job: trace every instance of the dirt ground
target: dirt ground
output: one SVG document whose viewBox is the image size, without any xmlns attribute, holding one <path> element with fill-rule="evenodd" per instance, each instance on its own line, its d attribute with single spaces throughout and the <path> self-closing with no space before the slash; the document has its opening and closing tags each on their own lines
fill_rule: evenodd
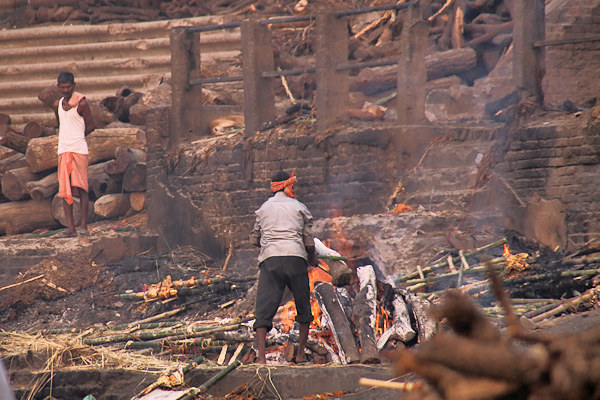
<svg viewBox="0 0 600 400">
<path fill-rule="evenodd" d="M 107 229 L 120 221 L 103 221 L 89 225 L 92 237 L 66 239 L 40 238 L 39 241 L 68 241 L 65 252 L 45 259 L 41 262 L 26 268 L 10 282 L 3 283 L 0 287 L 23 283 L 0 291 L 0 324 L 5 331 L 21 331 L 70 327 L 85 328 L 100 324 L 121 324 L 138 320 L 185 305 L 186 310 L 178 318 L 205 319 L 228 315 L 229 311 L 219 306 L 232 300 L 242 298 L 253 280 L 239 281 L 240 277 L 222 270 L 223 260 L 213 260 L 192 247 L 178 248 L 167 254 L 143 254 L 127 257 L 117 263 L 99 264 L 77 252 L 77 245 L 83 246 L 89 241 L 101 240 Z M 143 291 L 145 285 L 157 284 L 170 275 L 172 280 L 196 278 L 229 278 L 233 280 L 215 284 L 193 291 L 181 292 L 177 299 L 168 302 L 158 301 L 145 302 L 141 299 L 119 298 L 123 294 Z M 128 218 L 136 225 L 145 224 L 145 214 Z M 8 241 L 28 235 L 5 236 L 1 240 Z M 137 231 L 132 231 L 130 235 L 137 235 Z"/>
</svg>

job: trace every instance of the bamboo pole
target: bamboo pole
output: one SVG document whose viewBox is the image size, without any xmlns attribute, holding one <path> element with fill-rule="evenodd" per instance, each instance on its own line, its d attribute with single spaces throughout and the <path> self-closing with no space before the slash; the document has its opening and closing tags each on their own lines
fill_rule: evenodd
<svg viewBox="0 0 600 400">
<path fill-rule="evenodd" d="M 532 317 L 531 321 L 535 322 L 539 322 L 545 319 L 559 314 L 571 308 L 575 308 L 581 304 L 581 303 L 590 301 L 594 295 L 598 295 L 599 290 L 596 288 L 592 288 L 587 291 L 583 294 L 568 301 L 548 311 L 536 316 Z"/>
<path fill-rule="evenodd" d="M 162 340 L 133 342 L 128 343 L 123 347 L 126 349 L 153 349 L 162 350 L 163 348 L 176 347 L 181 347 L 183 351 L 191 347 L 202 350 L 206 350 L 220 347 L 225 345 L 234 344 L 237 342 L 225 340 L 199 339 L 193 340 L 174 340 L 160 339 Z"/>
<path fill-rule="evenodd" d="M 507 238 L 503 238 L 497 241 L 473 250 L 473 251 L 464 254 L 464 257 L 469 257 L 497 247 L 507 243 Z M 440 261 L 427 267 L 421 269 L 422 273 L 427 273 L 446 266 L 448 264 L 447 260 L 443 260 L 445 261 Z M 396 284 L 401 283 L 407 280 L 415 278 L 419 276 L 419 272 L 415 271 L 397 279 Z M 453 262 L 457 262 L 461 261 L 461 257 L 457 256 L 452 258 Z"/>
<path fill-rule="evenodd" d="M 2 291 L 10 288 L 19 286 L 36 280 L 44 277 L 43 273 L 42 275 L 37 276 L 18 283 L 13 284 L 0 288 L 0 291 Z"/>
<path fill-rule="evenodd" d="M 331 260 L 344 261 L 348 261 L 348 257 L 343 256 L 331 255 L 324 254 L 320 254 L 316 256 L 318 259 Z"/>
<path fill-rule="evenodd" d="M 208 327 L 192 327 L 176 329 L 171 329 L 156 331 L 144 331 L 124 333 L 94 338 L 88 338 L 83 340 L 83 343 L 89 345 L 100 345 L 135 340 L 149 340 L 182 335 L 188 335 L 188 337 L 193 334 L 216 328 L 216 326 L 210 326 Z"/>
<path fill-rule="evenodd" d="M 421 388 L 421 382 L 401 382 L 385 381 L 368 378 L 361 377 L 359 380 L 359 385 L 362 386 L 382 388 L 397 390 L 402 391 L 411 391 L 416 390 Z"/>
<path fill-rule="evenodd" d="M 170 317 L 179 313 L 185 310 L 185 307 L 181 307 L 176 309 L 152 316 L 145 319 L 139 320 L 128 324 L 117 326 L 123 329 L 128 329 L 133 327 L 137 325 L 154 322 L 163 318 Z M 117 327 L 113 328 L 117 330 Z"/>
<path fill-rule="evenodd" d="M 164 380 L 170 380 L 171 375 L 178 375 L 176 371 L 167 375 L 163 375 L 150 385 L 144 389 L 138 394 L 131 399 L 134 400 L 139 399 L 152 391 L 156 388 L 160 386 Z M 181 377 L 175 377 L 183 380 L 183 375 L 191 370 L 197 366 L 197 365 L 206 359 L 202 356 L 198 356 L 191 362 L 181 369 Z"/>
<path fill-rule="evenodd" d="M 461 271 L 456 271 L 454 272 L 446 273 L 423 278 L 406 280 L 405 283 L 411 285 L 422 283 L 429 283 L 433 282 L 447 278 L 455 277 L 461 274 Z M 467 270 L 462 270 L 462 275 L 466 274 L 470 274 L 480 272 L 486 272 L 486 266 L 476 266 L 470 268 Z M 504 261 L 505 261 L 505 257 L 498 257 L 490 260 L 491 263 L 496 265 Z"/>
<path fill-rule="evenodd" d="M 230 364 L 199 387 L 197 388 L 192 388 L 186 393 L 181 397 L 176 400 L 192 400 L 197 398 L 200 394 L 204 393 L 211 387 L 220 380 L 227 375 L 236 368 L 242 364 L 239 360 L 235 360 L 234 362 Z"/>
</svg>

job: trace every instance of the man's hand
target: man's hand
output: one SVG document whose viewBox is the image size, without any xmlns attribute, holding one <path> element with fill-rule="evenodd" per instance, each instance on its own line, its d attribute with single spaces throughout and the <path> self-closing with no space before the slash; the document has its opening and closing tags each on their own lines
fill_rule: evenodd
<svg viewBox="0 0 600 400">
<path fill-rule="evenodd" d="M 308 265 L 311 266 L 317 266 L 318 264 L 318 259 L 316 255 L 315 247 L 313 246 L 306 246 L 305 248 L 307 252 L 308 258 Z"/>
</svg>

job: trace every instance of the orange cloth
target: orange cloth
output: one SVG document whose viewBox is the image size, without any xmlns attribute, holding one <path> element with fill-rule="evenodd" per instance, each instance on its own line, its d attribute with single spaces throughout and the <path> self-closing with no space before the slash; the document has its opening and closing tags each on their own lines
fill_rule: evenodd
<svg viewBox="0 0 600 400">
<path fill-rule="evenodd" d="M 293 172 L 292 175 L 288 180 L 276 182 L 271 182 L 271 188 L 272 192 L 277 192 L 283 189 L 285 194 L 289 197 L 294 198 L 295 194 L 293 189 L 293 185 L 297 183 L 297 178 Z"/>
<path fill-rule="evenodd" d="M 73 204 L 72 187 L 77 187 L 81 188 L 87 192 L 88 190 L 88 155 L 69 152 L 66 152 L 59 155 L 58 168 L 59 191 L 57 196 L 64 198 L 68 205 Z"/>
</svg>

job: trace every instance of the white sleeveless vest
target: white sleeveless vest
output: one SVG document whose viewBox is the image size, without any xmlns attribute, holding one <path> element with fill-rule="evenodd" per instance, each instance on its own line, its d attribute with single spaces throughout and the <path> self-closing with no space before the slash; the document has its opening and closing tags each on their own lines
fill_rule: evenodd
<svg viewBox="0 0 600 400">
<path fill-rule="evenodd" d="M 59 129 L 59 133 L 58 154 L 69 152 L 84 154 L 88 154 L 88 147 L 85 138 L 85 122 L 82 116 L 77 111 L 77 106 L 65 111 L 62 105 L 64 97 L 60 99 L 58 107 L 58 112 L 60 124 Z"/>
</svg>

